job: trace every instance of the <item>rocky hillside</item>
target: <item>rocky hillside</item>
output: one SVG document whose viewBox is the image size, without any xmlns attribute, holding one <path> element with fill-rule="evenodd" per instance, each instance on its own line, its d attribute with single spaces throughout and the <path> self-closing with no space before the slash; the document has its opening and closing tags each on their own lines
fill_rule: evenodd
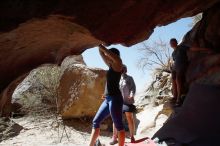
<svg viewBox="0 0 220 146">
<path fill-rule="evenodd" d="M 137 117 L 137 121 L 138 125 L 137 130 L 137 136 L 143 137 L 143 135 L 149 136 L 153 136 L 155 132 L 161 128 L 165 122 L 169 117 L 173 111 L 172 107 L 170 103 L 170 99 L 172 98 L 171 87 L 172 89 L 171 82 L 171 74 L 166 72 L 155 70 L 155 75 L 153 80 L 147 89 L 141 94 L 136 97 L 136 101 L 135 104 L 138 110 Z"/>
<path fill-rule="evenodd" d="M 172 87 L 171 74 L 166 72 L 155 70 L 155 75 L 151 83 L 147 88 L 142 94 L 138 96 L 135 103 L 138 108 L 139 109 L 143 108 L 149 104 L 152 103 L 154 103 L 154 105 L 160 105 L 160 104 L 165 102 L 168 99 L 172 97 L 172 93 L 171 89 Z"/>
</svg>

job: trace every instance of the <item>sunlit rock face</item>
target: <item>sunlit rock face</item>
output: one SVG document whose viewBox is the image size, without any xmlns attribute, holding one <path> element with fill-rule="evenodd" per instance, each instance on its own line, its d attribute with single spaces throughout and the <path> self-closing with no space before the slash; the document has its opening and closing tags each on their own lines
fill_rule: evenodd
<svg viewBox="0 0 220 146">
<path fill-rule="evenodd" d="M 104 92 L 105 80 L 105 76 L 106 72 L 104 70 L 98 69 L 93 68 L 93 69 L 86 66 L 79 57 L 75 57 L 72 61 L 64 60 L 61 66 L 61 77 L 58 91 L 59 95 L 59 107 L 62 117 L 66 119 L 71 118 L 89 117 L 93 117 L 97 111 L 103 99 L 101 99 Z"/>
<path fill-rule="evenodd" d="M 20 114 L 28 114 L 45 113 L 53 111 L 57 106 L 56 107 L 57 93 L 57 88 L 59 84 L 60 72 L 60 67 L 56 65 L 51 65 L 47 64 L 37 68 L 31 71 L 27 76 L 16 88 L 12 96 L 12 109 L 13 115 Z M 21 105 L 19 107 L 15 106 L 17 105 Z"/>
<path fill-rule="evenodd" d="M 101 69 L 91 68 L 87 67 L 81 55 L 73 55 L 65 58 L 61 65 L 62 66 L 52 65 L 46 64 L 31 71 L 27 76 L 17 87 L 14 92 L 12 96 L 12 110 L 13 114 L 39 114 L 44 113 L 44 114 L 55 111 L 60 111 L 63 118 L 73 118 L 86 117 L 90 117 L 94 116 L 100 105 L 103 100 L 101 97 L 104 92 L 105 78 L 105 71 Z M 11 105 L 6 105 L 9 107 Z"/>
</svg>

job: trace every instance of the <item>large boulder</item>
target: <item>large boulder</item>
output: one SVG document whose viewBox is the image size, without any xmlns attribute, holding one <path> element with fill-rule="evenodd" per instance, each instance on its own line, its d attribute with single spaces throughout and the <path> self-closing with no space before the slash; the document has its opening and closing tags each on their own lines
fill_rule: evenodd
<svg viewBox="0 0 220 146">
<path fill-rule="evenodd" d="M 58 100 L 59 108 L 61 113 L 64 118 L 73 117 L 93 116 L 102 102 L 101 97 L 103 93 L 105 81 L 105 71 L 100 69 L 96 69 L 88 68 L 83 60 L 82 55 L 74 55 L 66 57 L 60 66 L 46 64 L 31 71 L 27 76 L 17 87 L 14 92 L 12 96 L 12 106 L 15 111 L 11 111 L 16 114 L 39 113 L 48 111 L 48 112 L 58 107 L 57 102 Z M 21 109 L 15 109 L 15 107 L 19 107 Z"/>
<path fill-rule="evenodd" d="M 89 116 L 94 116 L 99 106 L 102 101 L 101 97 L 104 91 L 105 79 L 105 71 L 103 70 L 94 68 L 94 69 L 87 67 L 81 55 L 74 55 L 66 57 L 60 66 L 46 64 L 31 71 L 27 76 L 17 87 L 14 92 L 12 96 L 12 107 L 18 107 L 21 109 L 15 109 L 12 113 L 19 112 L 15 114 L 37 113 L 41 114 L 46 112 L 50 112 L 54 110 L 58 110 L 57 107 L 58 107 L 61 113 L 64 118 L 78 117 Z"/>
<path fill-rule="evenodd" d="M 98 109 L 102 101 L 101 97 L 104 91 L 105 80 L 105 76 L 106 72 L 104 70 L 98 69 L 93 69 L 86 66 L 82 61 L 81 57 L 79 56 L 75 57 L 72 61 L 64 60 L 61 66 L 61 77 L 59 87 L 59 106 L 60 112 L 63 118 L 67 119 L 68 118 L 72 118 L 89 117 L 94 116 Z M 70 63 L 70 62 L 74 62 L 75 63 Z"/>
<path fill-rule="evenodd" d="M 14 107 L 14 105 L 21 105 L 21 108 L 11 112 L 18 114 L 37 112 L 46 112 L 46 111 L 51 109 L 52 108 L 56 108 L 57 90 L 59 84 L 60 72 L 60 67 L 56 65 L 51 65 L 47 64 L 37 68 L 31 71 L 27 76 L 17 87 L 14 92 L 12 96 L 12 107 Z"/>
</svg>

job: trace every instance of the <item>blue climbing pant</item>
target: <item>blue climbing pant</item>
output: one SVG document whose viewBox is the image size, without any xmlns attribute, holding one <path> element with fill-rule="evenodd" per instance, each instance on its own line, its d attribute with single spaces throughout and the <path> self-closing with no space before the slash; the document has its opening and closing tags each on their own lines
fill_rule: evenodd
<svg viewBox="0 0 220 146">
<path fill-rule="evenodd" d="M 124 130 L 124 128 L 122 120 L 122 115 L 123 99 L 122 97 L 118 97 L 106 96 L 105 100 L 104 100 L 95 116 L 93 120 L 93 128 L 98 128 L 100 127 L 100 123 L 110 115 L 115 126 L 118 131 Z"/>
</svg>

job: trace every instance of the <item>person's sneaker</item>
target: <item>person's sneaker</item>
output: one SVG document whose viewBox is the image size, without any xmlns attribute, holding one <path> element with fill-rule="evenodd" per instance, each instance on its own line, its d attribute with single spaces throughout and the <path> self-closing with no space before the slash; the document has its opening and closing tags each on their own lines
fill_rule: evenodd
<svg viewBox="0 0 220 146">
<path fill-rule="evenodd" d="M 117 140 L 113 140 L 108 144 L 113 145 L 114 145 L 118 143 L 118 141 Z"/>
<path fill-rule="evenodd" d="M 135 139 L 134 136 L 131 136 L 131 143 L 135 143 Z"/>
</svg>

